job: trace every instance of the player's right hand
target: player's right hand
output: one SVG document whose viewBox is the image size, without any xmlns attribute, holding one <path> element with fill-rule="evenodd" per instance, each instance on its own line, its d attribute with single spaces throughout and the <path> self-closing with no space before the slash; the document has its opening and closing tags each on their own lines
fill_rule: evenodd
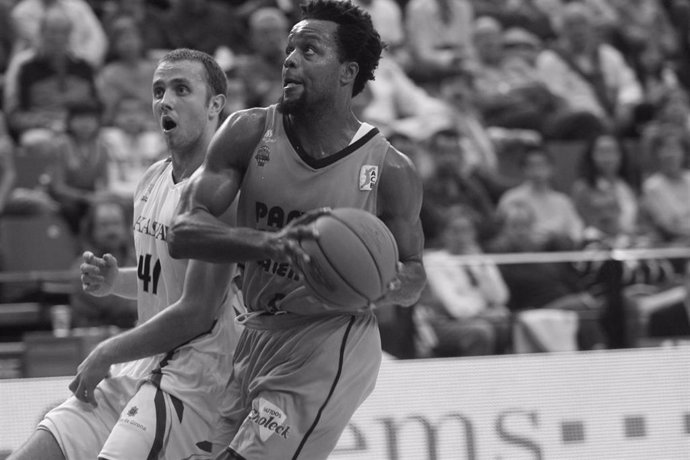
<svg viewBox="0 0 690 460">
<path fill-rule="evenodd" d="M 118 262 L 116 258 L 110 254 L 106 254 L 101 258 L 96 256 L 90 251 L 83 252 L 83 262 L 80 266 L 82 289 L 89 294 L 100 297 L 111 294 L 114 284 L 119 272 Z"/>
</svg>

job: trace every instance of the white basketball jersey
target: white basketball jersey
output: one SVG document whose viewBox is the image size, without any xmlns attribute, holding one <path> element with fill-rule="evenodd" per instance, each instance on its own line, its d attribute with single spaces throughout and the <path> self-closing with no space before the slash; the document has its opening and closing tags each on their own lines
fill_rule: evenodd
<svg viewBox="0 0 690 460">
<path fill-rule="evenodd" d="M 139 322 L 145 322 L 178 300 L 182 294 L 188 260 L 173 259 L 169 254 L 167 243 L 168 230 L 186 180 L 175 184 L 172 175 L 172 164 L 170 160 L 164 160 L 153 165 L 147 175 L 148 183 L 141 184 L 135 196 L 133 222 L 134 242 L 137 260 L 138 306 Z M 234 323 L 234 314 L 229 304 L 234 293 L 229 279 L 225 301 L 218 311 L 218 317 L 211 330 L 165 354 L 124 364 L 118 371 L 151 382 L 200 410 L 212 410 L 216 405 L 229 376 L 232 364 L 232 356 L 238 335 Z"/>
</svg>

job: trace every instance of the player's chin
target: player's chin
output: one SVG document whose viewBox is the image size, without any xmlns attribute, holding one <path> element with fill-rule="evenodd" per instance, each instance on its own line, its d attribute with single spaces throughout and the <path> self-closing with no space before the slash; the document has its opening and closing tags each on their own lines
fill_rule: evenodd
<svg viewBox="0 0 690 460">
<path fill-rule="evenodd" d="M 287 96 L 284 92 L 278 102 L 278 109 L 281 113 L 286 114 L 294 113 L 298 110 L 301 105 L 301 98 L 293 96 Z"/>
</svg>

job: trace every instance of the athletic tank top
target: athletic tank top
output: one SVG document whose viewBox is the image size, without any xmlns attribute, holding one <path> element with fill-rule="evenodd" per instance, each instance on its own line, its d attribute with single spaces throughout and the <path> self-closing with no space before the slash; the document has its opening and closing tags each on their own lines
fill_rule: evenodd
<svg viewBox="0 0 690 460">
<path fill-rule="evenodd" d="M 173 259 L 169 254 L 167 243 L 168 230 L 177 207 L 185 181 L 174 183 L 172 175 L 172 163 L 168 158 L 151 166 L 148 183 L 140 185 L 134 198 L 133 232 L 137 260 L 138 306 L 139 321 L 143 323 L 181 298 L 188 261 L 184 259 Z M 229 279 L 224 303 L 219 308 L 216 320 L 211 330 L 167 353 L 123 364 L 114 372 L 150 381 L 165 391 L 183 400 L 200 411 L 213 411 L 217 406 L 231 370 L 232 356 L 239 332 L 234 323 L 234 312 L 230 305 L 231 298 L 234 293 Z"/>
<path fill-rule="evenodd" d="M 387 140 L 374 127 L 338 153 L 322 159 L 313 159 L 302 152 L 296 141 L 292 141 L 284 125 L 283 116 L 274 105 L 268 108 L 266 125 L 263 135 L 252 156 L 243 180 L 238 206 L 238 225 L 264 230 L 275 231 L 283 227 L 289 221 L 309 210 L 322 207 L 352 207 L 361 208 L 377 214 L 377 197 L 379 177 L 386 154 L 391 147 Z M 272 313 L 285 309 L 283 299 L 300 286 L 299 276 L 289 263 L 267 259 L 245 263 L 242 287 L 243 296 L 248 311 L 267 311 Z M 315 312 L 312 304 L 310 313 Z"/>
<path fill-rule="evenodd" d="M 138 289 L 138 305 L 139 321 L 143 323 L 179 299 L 182 293 L 185 272 L 187 267 L 187 260 L 173 259 L 169 254 L 166 240 L 170 223 L 180 198 L 181 190 L 186 181 L 175 184 L 172 177 L 172 162 L 168 159 L 154 165 L 149 184 L 143 184 L 135 197 L 133 227 L 135 248 L 137 261 Z"/>
</svg>

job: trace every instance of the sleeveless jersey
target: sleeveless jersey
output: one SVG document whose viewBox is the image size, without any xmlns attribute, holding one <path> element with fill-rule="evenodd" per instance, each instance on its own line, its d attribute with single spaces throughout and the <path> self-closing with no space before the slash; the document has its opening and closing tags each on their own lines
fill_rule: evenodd
<svg viewBox="0 0 690 460">
<path fill-rule="evenodd" d="M 152 165 L 148 183 L 139 186 L 135 196 L 133 222 L 134 242 L 137 260 L 137 290 L 139 322 L 145 322 L 178 300 L 182 294 L 188 261 L 171 258 L 167 245 L 168 230 L 180 198 L 185 181 L 174 183 L 172 175 L 172 162 L 168 159 Z M 163 390 L 179 398 L 198 409 L 213 410 L 229 376 L 232 364 L 232 354 L 237 338 L 233 313 L 230 303 L 233 293 L 229 279 L 224 304 L 218 308 L 218 316 L 212 329 L 189 342 L 168 353 L 123 364 L 119 372 L 151 382 Z"/>
<path fill-rule="evenodd" d="M 297 143 L 292 141 L 285 127 L 282 115 L 273 104 L 268 109 L 266 125 L 263 136 L 252 156 L 243 180 L 238 206 L 238 225 L 264 230 L 276 231 L 292 219 L 307 211 L 322 207 L 355 207 L 377 214 L 377 186 L 384 159 L 391 146 L 385 138 L 374 128 L 339 152 L 324 159 L 313 159 L 302 152 Z M 268 259 L 245 263 L 242 290 L 247 310 L 275 312 L 283 309 L 282 300 L 302 284 L 296 271 L 287 263 Z M 319 305 L 315 311 L 328 309 Z M 314 312 L 312 304 L 310 312 Z"/>
</svg>

